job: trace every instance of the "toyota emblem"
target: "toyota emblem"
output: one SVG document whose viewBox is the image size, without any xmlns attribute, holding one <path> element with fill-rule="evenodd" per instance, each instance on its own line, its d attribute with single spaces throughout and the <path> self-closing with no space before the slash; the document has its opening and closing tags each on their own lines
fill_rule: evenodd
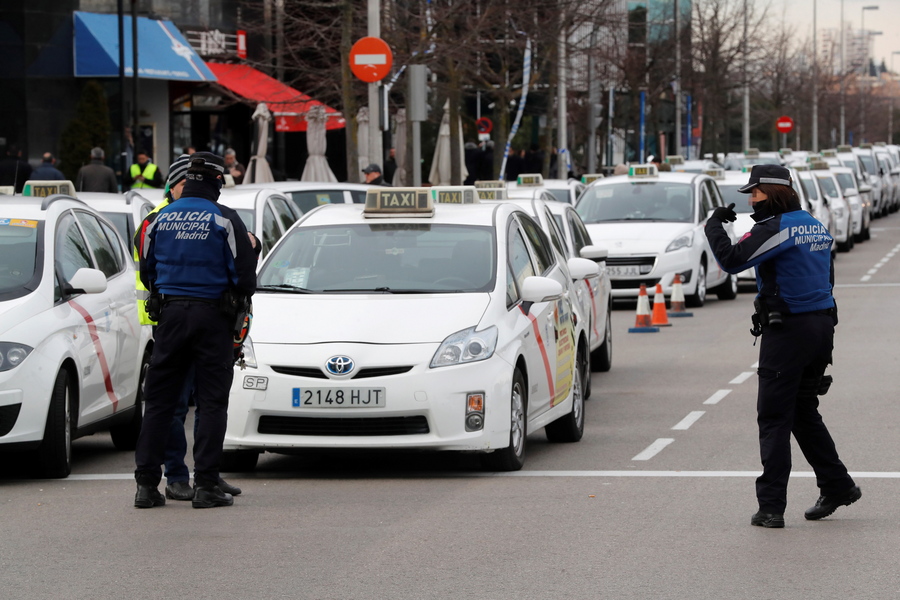
<svg viewBox="0 0 900 600">
<path fill-rule="evenodd" d="M 326 362 L 325 366 L 328 373 L 335 375 L 348 375 L 355 367 L 354 362 L 350 357 L 340 355 L 329 358 Z"/>
</svg>

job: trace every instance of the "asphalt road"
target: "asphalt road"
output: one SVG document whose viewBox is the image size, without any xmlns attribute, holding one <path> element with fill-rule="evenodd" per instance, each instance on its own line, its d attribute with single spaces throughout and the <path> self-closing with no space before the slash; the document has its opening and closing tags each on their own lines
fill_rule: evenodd
<svg viewBox="0 0 900 600">
<path fill-rule="evenodd" d="M 755 508 L 754 480 L 760 471 L 755 416 L 757 349 L 749 332 L 752 294 L 740 294 L 736 301 L 712 301 L 657 334 L 627 334 L 634 321 L 634 305 L 613 312 L 614 354 L 612 371 L 594 376 L 585 437 L 579 444 L 549 445 L 542 431 L 530 434 L 526 469 L 512 474 L 482 473 L 472 455 L 409 453 L 308 453 L 298 456 L 264 455 L 255 474 L 226 476 L 245 490 L 233 507 L 202 511 L 172 500 L 162 509 L 134 510 L 133 455 L 116 452 L 106 434 L 75 441 L 74 475 L 66 480 L 26 480 L 6 458 L 0 465 L 0 598 L 113 598 L 134 597 L 372 599 L 477 598 L 792 599 L 826 598 L 883 599 L 900 597 L 900 521 L 896 501 L 900 480 L 897 409 L 900 256 L 900 214 L 873 222 L 873 239 L 838 257 L 836 295 L 840 309 L 832 387 L 820 406 L 842 458 L 863 490 L 863 499 L 820 522 L 806 522 L 802 514 L 819 496 L 811 470 L 796 447 L 784 530 L 767 530 L 748 525 Z"/>
</svg>

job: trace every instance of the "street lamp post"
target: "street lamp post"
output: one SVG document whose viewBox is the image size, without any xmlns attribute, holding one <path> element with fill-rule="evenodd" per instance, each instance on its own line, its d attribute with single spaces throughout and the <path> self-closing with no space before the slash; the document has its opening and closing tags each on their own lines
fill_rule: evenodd
<svg viewBox="0 0 900 600">
<path fill-rule="evenodd" d="M 812 93 L 812 152 L 818 153 L 818 108 L 817 85 L 818 72 L 817 65 L 817 56 L 818 52 L 817 43 L 817 1 L 813 0 L 813 70 Z"/>
<path fill-rule="evenodd" d="M 860 80 L 861 84 L 865 82 L 868 75 L 868 46 L 869 34 L 866 32 L 864 24 L 865 11 L 870 10 L 879 10 L 879 5 L 870 5 L 861 7 L 861 35 L 864 49 L 863 64 L 863 79 Z M 860 135 L 860 142 L 865 141 L 866 119 L 866 96 L 867 90 L 860 89 L 861 97 L 861 112 Z"/>
<path fill-rule="evenodd" d="M 893 51 L 891 54 L 891 88 L 889 92 L 890 104 L 888 126 L 888 143 L 893 145 L 893 123 L 894 101 L 894 85 L 895 87 L 894 75 L 893 56 L 900 53 L 900 51 Z"/>
<path fill-rule="evenodd" d="M 743 7 L 743 46 L 742 50 L 743 58 L 743 106 L 742 149 L 745 153 L 749 148 L 750 143 L 749 92 L 749 88 L 747 76 L 747 63 L 748 59 L 747 54 L 748 42 L 747 38 L 748 34 L 748 13 L 747 0 L 744 0 Z"/>
</svg>

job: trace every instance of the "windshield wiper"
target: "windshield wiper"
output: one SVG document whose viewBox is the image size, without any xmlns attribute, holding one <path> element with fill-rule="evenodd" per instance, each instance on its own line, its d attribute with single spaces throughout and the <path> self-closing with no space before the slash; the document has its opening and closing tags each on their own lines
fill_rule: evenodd
<svg viewBox="0 0 900 600">
<path fill-rule="evenodd" d="M 257 291 L 281 291 L 302 294 L 314 293 L 313 291 L 305 288 L 288 284 L 282 284 L 278 285 L 257 286 Z"/>
<path fill-rule="evenodd" d="M 336 293 L 346 293 L 350 292 L 363 293 L 374 293 L 397 294 L 417 294 L 440 293 L 446 292 L 447 290 L 406 289 L 393 288 L 387 287 L 379 287 L 375 288 L 358 288 L 332 289 L 322 290 L 327 293 L 333 292 Z"/>
</svg>

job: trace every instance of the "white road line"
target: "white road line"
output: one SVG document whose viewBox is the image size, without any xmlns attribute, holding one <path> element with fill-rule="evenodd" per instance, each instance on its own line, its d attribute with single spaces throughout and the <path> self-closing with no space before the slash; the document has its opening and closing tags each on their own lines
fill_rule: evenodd
<svg viewBox="0 0 900 600">
<path fill-rule="evenodd" d="M 672 430 L 687 430 L 698 420 L 705 414 L 705 411 L 692 411 L 683 419 L 679 423 L 672 427 Z"/>
<path fill-rule="evenodd" d="M 860 280 L 860 281 L 865 282 L 870 280 L 872 276 L 868 275 L 864 275 Z"/>
<path fill-rule="evenodd" d="M 755 374 L 755 372 L 744 372 L 739 375 L 729 382 L 729 384 L 741 384 L 747 380 Z"/>
<path fill-rule="evenodd" d="M 876 273 L 877 273 L 878 268 L 873 268 L 868 271 L 867 274 L 872 275 Z"/>
<path fill-rule="evenodd" d="M 483 473 L 475 472 L 471 473 L 449 474 L 450 476 L 469 477 L 562 477 L 661 478 L 665 477 L 678 478 L 758 478 L 761 471 L 649 471 L 631 470 L 629 471 L 526 471 Z M 850 476 L 855 479 L 900 479 L 900 472 L 850 472 Z M 791 478 L 815 478 L 815 472 L 791 471 Z"/>
<path fill-rule="evenodd" d="M 758 361 L 751 365 L 751 368 L 756 369 L 760 368 L 759 367 L 759 363 Z"/>
<path fill-rule="evenodd" d="M 635 461 L 643 461 L 648 460 L 674 441 L 672 438 L 659 438 L 639 454 L 631 459 Z"/>
<path fill-rule="evenodd" d="M 900 283 L 876 283 L 874 284 L 868 284 L 864 285 L 858 284 L 838 284 L 833 287 L 837 288 L 865 288 L 888 287 L 900 287 Z"/>
<path fill-rule="evenodd" d="M 712 405 L 716 404 L 727 396 L 732 390 L 728 389 L 721 389 L 716 392 L 705 401 L 704 400 L 704 404 Z"/>
</svg>

